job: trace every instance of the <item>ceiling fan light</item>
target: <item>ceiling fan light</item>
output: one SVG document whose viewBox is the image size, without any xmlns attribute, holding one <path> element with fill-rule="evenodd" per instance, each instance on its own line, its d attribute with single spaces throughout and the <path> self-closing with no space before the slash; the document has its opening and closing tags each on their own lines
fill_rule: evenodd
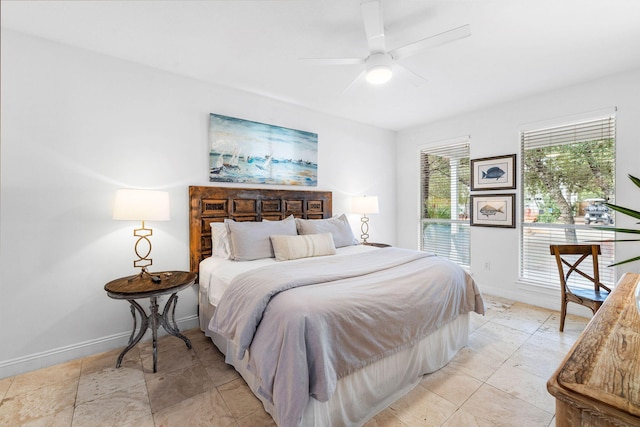
<svg viewBox="0 0 640 427">
<path fill-rule="evenodd" d="M 391 79 L 392 73 L 391 65 L 393 60 L 390 54 L 383 52 L 377 52 L 372 54 L 365 60 L 366 74 L 366 79 L 369 83 L 378 85 L 385 83 Z"/>
<path fill-rule="evenodd" d="M 386 65 L 379 65 L 370 68 L 367 70 L 366 77 L 367 82 L 377 85 L 386 83 L 391 79 L 392 75 L 392 71 L 390 66 Z"/>
</svg>

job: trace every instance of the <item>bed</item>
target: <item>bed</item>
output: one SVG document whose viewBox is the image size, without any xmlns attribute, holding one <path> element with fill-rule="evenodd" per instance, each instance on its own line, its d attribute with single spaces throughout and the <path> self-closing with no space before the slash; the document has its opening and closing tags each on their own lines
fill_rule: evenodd
<svg viewBox="0 0 640 427">
<path fill-rule="evenodd" d="M 234 366 L 279 426 L 359 426 L 417 385 L 423 375 L 440 369 L 468 342 L 470 312 L 485 313 L 482 298 L 471 277 L 458 266 L 432 254 L 398 248 L 380 248 L 357 244 L 345 215 L 333 217 L 331 192 L 209 187 L 190 187 L 190 269 L 199 273 L 199 326 L 225 356 L 225 361 Z"/>
</svg>

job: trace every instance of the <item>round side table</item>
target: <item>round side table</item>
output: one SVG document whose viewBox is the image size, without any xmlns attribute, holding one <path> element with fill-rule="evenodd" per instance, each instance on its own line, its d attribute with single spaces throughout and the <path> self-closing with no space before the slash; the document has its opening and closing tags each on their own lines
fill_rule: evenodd
<svg viewBox="0 0 640 427">
<path fill-rule="evenodd" d="M 148 273 L 116 279 L 106 284 L 104 288 L 108 296 L 114 299 L 124 299 L 130 303 L 133 320 L 133 327 L 128 346 L 122 351 L 117 360 L 116 368 L 120 367 L 125 354 L 139 342 L 148 328 L 152 329 L 153 345 L 153 372 L 157 372 L 157 331 L 160 324 L 169 334 L 183 340 L 188 348 L 192 348 L 190 340 L 185 336 L 181 334 L 175 320 L 175 309 L 178 298 L 178 292 L 193 285 L 197 277 L 196 273 L 180 271 L 169 271 L 157 273 Z M 157 297 L 167 294 L 171 294 L 163 309 L 161 315 L 158 311 Z M 150 297 L 150 313 L 148 316 L 145 311 L 135 300 Z M 140 327 L 136 334 L 137 327 L 136 310 L 139 314 L 141 321 Z"/>
</svg>

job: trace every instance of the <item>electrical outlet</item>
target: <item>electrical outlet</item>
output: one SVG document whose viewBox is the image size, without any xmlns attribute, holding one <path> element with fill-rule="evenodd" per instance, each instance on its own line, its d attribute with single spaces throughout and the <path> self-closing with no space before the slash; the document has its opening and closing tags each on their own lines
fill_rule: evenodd
<svg viewBox="0 0 640 427">
<path fill-rule="evenodd" d="M 486 270 L 490 270 L 491 268 L 490 262 L 489 261 L 485 261 L 484 265 L 484 269 Z"/>
</svg>

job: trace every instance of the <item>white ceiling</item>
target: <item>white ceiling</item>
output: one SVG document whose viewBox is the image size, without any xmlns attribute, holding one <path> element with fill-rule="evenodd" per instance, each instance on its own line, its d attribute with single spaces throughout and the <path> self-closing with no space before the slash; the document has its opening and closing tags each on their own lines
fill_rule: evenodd
<svg viewBox="0 0 640 427">
<path fill-rule="evenodd" d="M 640 0 L 381 0 L 387 48 L 391 49 L 469 23 L 471 36 L 424 52 L 403 60 L 401 65 L 428 78 L 427 85 L 416 87 L 399 77 L 382 86 L 371 86 L 363 82 L 344 91 L 363 69 L 361 65 L 323 66 L 307 64 L 299 59 L 311 57 L 364 57 L 369 54 L 358 0 L 150 1 L 13 1 L 1 0 L 1 27 L 50 39 L 205 81 L 245 90 L 386 129 L 398 130 L 535 93 L 590 80 L 617 72 L 640 68 Z"/>
</svg>

